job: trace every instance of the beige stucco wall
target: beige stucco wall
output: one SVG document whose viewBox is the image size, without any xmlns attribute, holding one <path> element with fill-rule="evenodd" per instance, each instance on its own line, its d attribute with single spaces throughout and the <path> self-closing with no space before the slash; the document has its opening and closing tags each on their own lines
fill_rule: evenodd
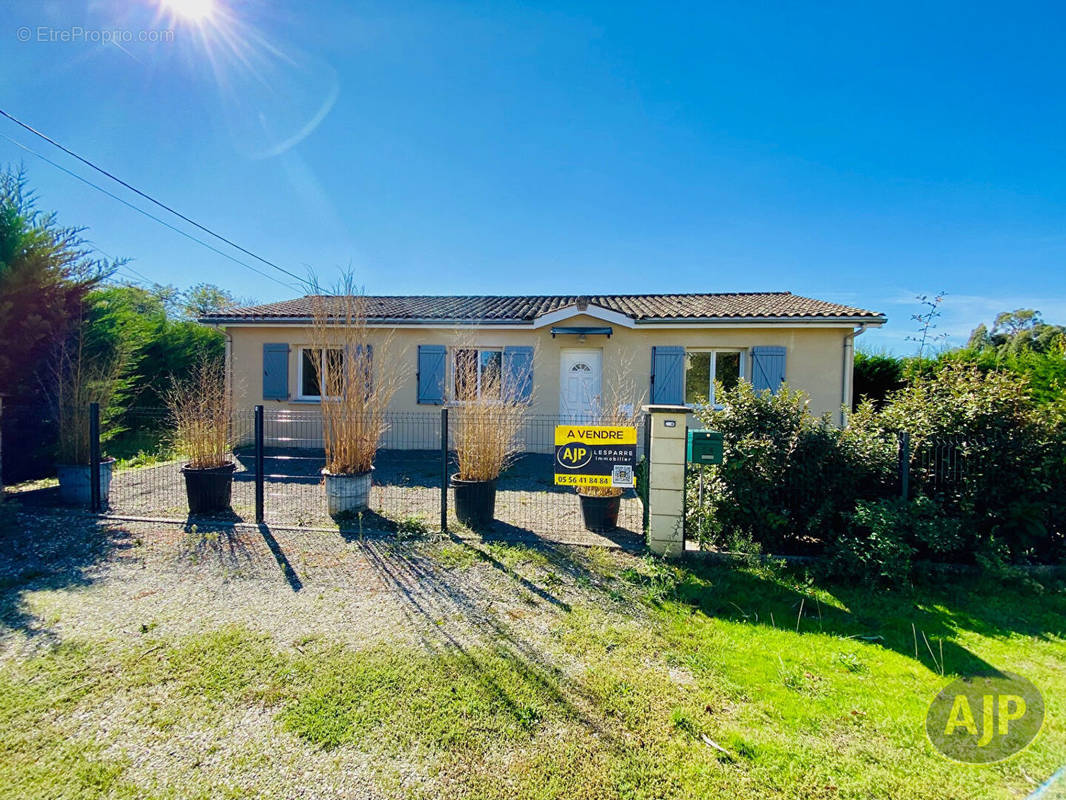
<svg viewBox="0 0 1066 800">
<path fill-rule="evenodd" d="M 416 365 L 418 344 L 499 346 L 534 345 L 535 349 L 533 414 L 555 415 L 559 414 L 560 350 L 569 347 L 602 349 L 604 392 L 622 365 L 629 365 L 639 396 L 633 400 L 649 402 L 651 350 L 654 345 L 693 348 L 748 348 L 759 345 L 777 345 L 787 347 L 786 382 L 810 395 L 810 411 L 817 416 L 829 412 L 834 422 L 840 423 L 845 338 L 854 330 L 849 326 L 830 327 L 792 326 L 695 328 L 690 326 L 667 329 L 644 327 L 626 328 L 614 323 L 612 337 L 590 336 L 582 345 L 574 335 L 551 336 L 549 326 L 534 330 L 504 330 L 487 326 L 467 331 L 423 326 L 393 329 L 391 342 L 385 347 L 386 331 L 371 331 L 371 341 L 375 348 L 374 369 L 379 370 L 389 363 L 403 372 L 403 382 L 394 399 L 392 410 L 406 412 L 434 412 L 438 407 L 417 404 Z M 262 400 L 262 359 L 264 343 L 289 343 L 289 391 L 294 398 L 298 388 L 298 348 L 310 345 L 309 328 L 294 325 L 229 327 L 229 365 L 236 407 L 246 409 L 261 403 L 268 409 L 315 410 L 316 402 Z M 610 323 L 584 315 L 577 315 L 554 324 L 603 326 Z"/>
</svg>

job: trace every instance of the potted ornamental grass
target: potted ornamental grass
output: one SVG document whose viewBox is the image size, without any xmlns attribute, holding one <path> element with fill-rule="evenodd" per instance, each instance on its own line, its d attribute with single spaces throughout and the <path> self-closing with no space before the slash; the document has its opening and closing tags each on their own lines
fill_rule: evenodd
<svg viewBox="0 0 1066 800">
<path fill-rule="evenodd" d="M 452 433 L 458 471 L 450 476 L 450 485 L 453 490 L 455 512 L 459 521 L 471 529 L 485 528 L 491 524 L 495 515 L 496 486 L 498 478 L 520 452 L 521 432 L 529 410 L 529 397 L 520 397 L 519 388 L 525 382 L 519 375 L 513 380 L 505 380 L 502 361 L 483 361 L 476 348 L 455 348 L 454 366 L 455 406 L 452 411 Z"/>
<path fill-rule="evenodd" d="M 329 514 L 334 517 L 360 513 L 369 508 L 374 460 L 383 437 L 388 429 L 388 407 L 402 380 L 401 367 L 404 359 L 391 355 L 391 334 L 382 330 L 371 344 L 367 318 L 366 299 L 348 274 L 333 294 L 312 295 L 312 347 L 309 354 L 310 365 L 319 387 L 325 466 L 322 472 Z"/>
<path fill-rule="evenodd" d="M 123 354 L 115 348 L 87 342 L 86 324 L 82 321 L 71 336 L 59 344 L 53 357 L 45 391 L 55 420 L 57 437 L 56 466 L 61 501 L 74 505 L 91 505 L 92 442 L 90 436 L 90 406 L 95 403 L 105 415 L 115 393 L 124 362 Z M 101 457 L 98 466 L 101 507 L 107 504 L 115 458 Z"/>
<path fill-rule="evenodd" d="M 642 400 L 634 400 L 636 393 L 631 370 L 624 366 L 619 368 L 614 380 L 609 383 L 610 389 L 606 394 L 596 398 L 592 401 L 593 415 L 589 424 L 597 426 L 612 426 L 635 427 L 639 419 Z M 587 530 L 598 533 L 606 533 L 616 529 L 624 490 L 620 487 L 602 486 L 578 486 L 577 490 L 584 525 Z"/>
<path fill-rule="evenodd" d="M 204 356 L 194 364 L 188 375 L 183 378 L 172 377 L 171 386 L 165 398 L 174 428 L 176 449 L 188 460 L 182 467 L 190 514 L 205 514 L 229 510 L 231 504 L 233 475 L 237 465 L 232 457 L 232 438 L 230 394 L 226 385 L 224 362 Z"/>
</svg>

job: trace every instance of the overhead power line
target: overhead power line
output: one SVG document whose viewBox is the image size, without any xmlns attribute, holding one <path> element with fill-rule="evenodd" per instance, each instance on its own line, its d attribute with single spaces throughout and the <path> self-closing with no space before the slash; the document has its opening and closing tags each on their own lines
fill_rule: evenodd
<svg viewBox="0 0 1066 800">
<path fill-rule="evenodd" d="M 300 287 L 283 281 L 266 272 L 246 263 L 160 218 L 61 165 L 26 145 L 4 134 L 0 133 L 2 137 L 18 147 L 74 178 L 99 191 L 118 202 L 221 256 L 266 278 L 290 290 L 303 291 Z"/>
<path fill-rule="evenodd" d="M 66 147 L 47 135 L 0 108 L 0 114 L 34 135 L 44 140 L 62 151 L 141 197 L 181 219 L 189 224 L 264 264 L 302 283 L 306 282 L 303 278 L 287 269 L 241 246 L 235 242 L 188 217 L 130 184 L 86 158 Z"/>
<path fill-rule="evenodd" d="M 158 284 L 158 282 L 146 276 L 142 273 L 135 269 L 127 263 L 122 266 L 129 273 L 135 276 L 149 285 Z"/>
</svg>

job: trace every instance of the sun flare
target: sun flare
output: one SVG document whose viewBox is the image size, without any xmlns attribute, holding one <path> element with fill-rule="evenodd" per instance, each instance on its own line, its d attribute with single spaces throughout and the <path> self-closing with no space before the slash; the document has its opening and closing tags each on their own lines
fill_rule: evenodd
<svg viewBox="0 0 1066 800">
<path fill-rule="evenodd" d="M 216 0 L 161 0 L 162 7 L 176 18 L 196 23 L 203 23 L 209 21 L 214 15 L 216 11 Z"/>
</svg>

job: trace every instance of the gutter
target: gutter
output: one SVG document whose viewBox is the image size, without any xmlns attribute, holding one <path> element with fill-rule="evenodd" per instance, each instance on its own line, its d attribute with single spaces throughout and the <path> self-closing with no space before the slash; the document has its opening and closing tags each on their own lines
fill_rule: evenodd
<svg viewBox="0 0 1066 800">
<path fill-rule="evenodd" d="M 854 339 L 864 333 L 867 325 L 860 324 L 858 328 L 844 337 L 843 343 L 841 415 L 841 427 L 847 426 L 852 403 L 853 395 L 854 349 Z"/>
</svg>

